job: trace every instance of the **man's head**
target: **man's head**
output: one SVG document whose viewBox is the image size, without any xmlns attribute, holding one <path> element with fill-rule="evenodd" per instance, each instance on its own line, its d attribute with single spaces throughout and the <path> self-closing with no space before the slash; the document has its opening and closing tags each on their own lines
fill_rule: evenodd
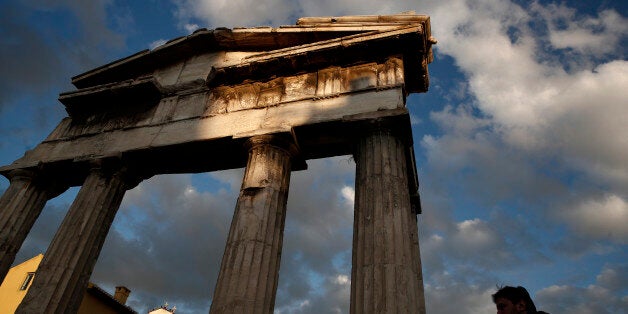
<svg viewBox="0 0 628 314">
<path fill-rule="evenodd" d="M 529 294 L 526 289 L 520 286 L 516 287 L 505 286 L 499 289 L 496 293 L 492 295 L 493 301 L 496 305 L 497 310 L 497 314 L 521 314 L 536 313 L 536 308 Z"/>
</svg>

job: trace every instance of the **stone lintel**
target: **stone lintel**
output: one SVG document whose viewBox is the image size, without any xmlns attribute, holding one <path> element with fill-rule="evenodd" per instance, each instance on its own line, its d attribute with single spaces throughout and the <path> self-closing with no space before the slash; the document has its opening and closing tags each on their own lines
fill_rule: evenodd
<svg viewBox="0 0 628 314">
<path fill-rule="evenodd" d="M 362 118 L 367 119 L 379 116 L 389 119 L 399 119 L 408 112 L 396 110 L 404 108 L 403 91 L 399 88 L 378 91 L 374 89 L 361 92 L 327 98 L 298 101 L 276 106 L 238 110 L 226 113 L 180 120 L 149 126 L 119 129 L 63 139 L 45 141 L 9 166 L 0 167 L 0 173 L 6 173 L 12 170 L 42 166 L 72 176 L 77 173 L 79 178 L 85 178 L 89 160 L 111 157 L 119 157 L 136 165 L 141 169 L 155 171 L 148 174 L 212 171 L 244 166 L 245 160 L 234 155 L 232 148 L 242 144 L 242 135 L 262 129 L 273 133 L 284 130 L 293 130 L 299 141 L 304 160 L 350 154 L 351 136 L 360 120 L 359 114 L 373 113 Z M 221 152 L 209 155 L 205 152 Z"/>
<path fill-rule="evenodd" d="M 237 136 L 205 141 L 183 143 L 179 145 L 132 150 L 121 154 L 112 154 L 112 158 L 120 158 L 122 162 L 140 173 L 139 175 L 146 178 L 156 174 L 205 172 L 245 167 L 246 161 L 241 152 L 247 137 L 261 135 L 254 132 L 249 134 L 242 133 Z M 293 171 L 306 169 L 305 160 L 353 154 L 353 138 L 362 131 L 372 126 L 369 120 L 378 117 L 390 126 L 403 126 L 403 137 L 411 140 L 410 118 L 406 108 L 399 109 L 376 111 L 367 115 L 348 115 L 342 120 L 322 123 L 293 128 L 292 132 L 300 148 L 300 155 L 293 159 Z M 80 185 L 89 172 L 92 158 L 82 158 L 47 162 L 42 164 L 36 163 L 32 167 L 45 169 L 49 177 L 62 179 L 70 186 Z M 412 145 L 408 145 L 407 157 L 408 181 L 410 195 L 417 195 L 413 199 L 413 206 L 417 208 L 416 212 L 420 214 L 420 203 L 418 197 L 418 182 L 413 155 Z M 14 164 L 0 168 L 0 173 L 6 175 L 12 170 L 24 168 L 28 169 L 30 165 Z M 271 134 L 284 132 L 283 128 L 270 131 Z M 220 152 L 220 154 L 207 154 L 207 152 Z"/>
</svg>

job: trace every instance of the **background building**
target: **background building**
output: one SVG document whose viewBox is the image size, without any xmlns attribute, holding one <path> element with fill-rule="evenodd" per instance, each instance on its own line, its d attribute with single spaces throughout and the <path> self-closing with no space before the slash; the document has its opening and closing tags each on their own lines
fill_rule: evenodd
<svg viewBox="0 0 628 314">
<path fill-rule="evenodd" d="M 172 314 L 176 312 L 176 306 L 174 306 L 171 308 L 169 308 L 168 303 L 166 303 L 160 307 L 155 308 L 148 312 L 148 314 Z"/>
<path fill-rule="evenodd" d="M 34 278 L 34 276 L 39 264 L 43 258 L 43 254 L 40 254 L 26 261 L 11 268 L 0 286 L 0 313 L 14 313 L 14 312 L 26 294 Z"/>
<path fill-rule="evenodd" d="M 0 286 L 0 313 L 14 313 L 26 294 L 36 274 L 36 271 L 43 258 L 43 254 L 40 254 L 28 260 L 11 268 L 7 274 L 5 279 Z M 80 314 L 127 314 L 138 313 L 125 304 L 130 292 L 128 288 L 122 286 L 116 287 L 115 295 L 111 295 L 96 285 L 90 282 L 85 292 L 80 306 L 78 312 Z"/>
</svg>

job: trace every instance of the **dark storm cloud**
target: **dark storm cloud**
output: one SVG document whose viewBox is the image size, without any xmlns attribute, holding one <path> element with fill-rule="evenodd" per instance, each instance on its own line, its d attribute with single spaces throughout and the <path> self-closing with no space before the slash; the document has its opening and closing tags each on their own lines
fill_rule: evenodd
<svg viewBox="0 0 628 314">
<path fill-rule="evenodd" d="M 355 165 L 348 157 L 309 161 L 309 170 L 293 173 L 286 220 L 286 227 L 277 302 L 276 309 L 289 313 L 333 313 L 340 308 L 344 313 L 348 311 L 347 291 L 350 277 L 351 249 L 353 222 L 353 202 L 351 198 Z"/>
<path fill-rule="evenodd" d="M 33 93 L 42 93 L 47 91 L 50 86 L 57 83 L 59 79 L 58 75 L 65 73 L 62 62 L 58 54 L 50 44 L 51 38 L 46 38 L 44 31 L 29 23 L 28 13 L 19 5 L 9 2 L 4 2 L 0 8 L 0 66 L 3 70 L 0 76 L 0 113 L 16 96 L 26 92 Z"/>
<path fill-rule="evenodd" d="M 121 27 L 130 25 L 129 21 L 122 22 L 131 18 L 125 14 L 119 15 L 110 9 L 113 3 L 109 0 L 80 1 L 68 0 L 22 0 L 21 2 L 26 9 L 41 12 L 69 12 L 71 17 L 76 21 L 70 21 L 70 26 L 74 26 L 78 28 L 66 30 L 73 33 L 74 39 L 78 40 L 78 48 L 85 48 L 89 49 L 83 52 L 91 54 L 96 53 L 90 49 L 96 46 L 108 49 L 122 48 L 124 44 L 124 35 L 115 31 L 112 27 Z M 128 29 L 122 29 L 119 31 L 132 31 Z M 112 23 L 117 21 L 119 25 Z"/>
<path fill-rule="evenodd" d="M 69 89 L 69 78 L 78 72 L 103 61 L 103 52 L 123 48 L 123 36 L 112 31 L 107 25 L 106 1 L 5 1 L 0 7 L 0 66 L 3 70 L 0 80 L 0 111 L 19 95 L 30 94 L 52 93 L 51 99 L 56 99 L 56 95 L 62 89 Z M 65 29 L 51 26 L 46 21 L 51 19 L 53 14 L 67 14 Z"/>
<path fill-rule="evenodd" d="M 123 284 L 132 290 L 130 304 L 140 311 L 143 307 L 160 306 L 164 300 L 178 307 L 178 313 L 206 311 L 212 295 L 242 176 L 242 169 L 210 175 L 215 179 L 232 187 L 214 192 L 201 191 L 194 187 L 190 175 L 172 175 L 155 177 L 141 184 L 126 195 L 91 279 L 108 287 Z M 346 299 L 337 295 L 347 293 L 350 258 L 352 219 L 351 212 L 352 205 L 340 192 L 346 183 L 346 174 L 353 171 L 354 165 L 345 158 L 310 162 L 309 170 L 292 174 L 277 304 L 277 308 L 290 305 L 295 300 L 317 305 L 302 313 L 320 313 L 321 307 L 332 308 L 348 306 Z M 324 277 L 333 284 L 320 287 L 312 284 L 310 280 L 314 275 Z M 326 302 L 310 300 L 312 293 L 325 298 Z M 202 174 L 198 181 L 211 174 Z"/>
<path fill-rule="evenodd" d="M 53 236 L 60 225 L 66 212 L 69 207 L 69 204 L 59 205 L 53 204 L 49 204 L 45 206 L 19 251 L 15 259 L 14 264 L 17 264 L 29 259 L 38 254 L 43 254 L 52 240 Z"/>
<path fill-rule="evenodd" d="M 187 311 L 196 312 L 206 306 L 212 295 L 218 272 L 233 209 L 237 196 L 233 191 L 216 193 L 200 192 L 193 188 L 190 181 L 190 175 L 158 176 L 144 182 L 128 193 L 105 244 L 100 258 L 92 276 L 92 280 L 111 286 L 123 284 L 132 290 L 131 300 L 137 309 L 160 306 L 165 301 L 177 306 L 185 314 L 186 308 L 182 303 L 187 303 Z"/>
<path fill-rule="evenodd" d="M 5 139 L 0 144 L 0 148 L 4 151 L 2 165 L 7 164 L 21 156 L 24 150 L 32 148 L 50 132 L 62 117 L 66 115 L 64 108 L 57 100 L 59 93 L 74 89 L 70 82 L 71 77 L 99 64 L 109 61 L 107 55 L 124 47 L 123 36 L 111 30 L 107 22 L 109 1 L 3 1 L 0 5 L 0 93 L 0 136 Z"/>
</svg>

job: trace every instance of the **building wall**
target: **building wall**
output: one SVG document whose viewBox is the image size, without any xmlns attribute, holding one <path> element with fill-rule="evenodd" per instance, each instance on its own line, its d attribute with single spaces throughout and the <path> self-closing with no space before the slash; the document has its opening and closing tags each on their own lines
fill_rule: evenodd
<svg viewBox="0 0 628 314">
<path fill-rule="evenodd" d="M 175 312 L 172 312 L 163 308 L 158 308 L 156 309 L 151 311 L 147 314 L 172 314 Z"/>
<path fill-rule="evenodd" d="M 35 273 L 39 264 L 43 258 L 43 254 L 40 254 L 22 263 L 11 268 L 0 286 L 0 313 L 14 313 L 26 294 L 34 277 L 30 281 L 23 291 L 21 289 L 29 273 Z"/>
</svg>

